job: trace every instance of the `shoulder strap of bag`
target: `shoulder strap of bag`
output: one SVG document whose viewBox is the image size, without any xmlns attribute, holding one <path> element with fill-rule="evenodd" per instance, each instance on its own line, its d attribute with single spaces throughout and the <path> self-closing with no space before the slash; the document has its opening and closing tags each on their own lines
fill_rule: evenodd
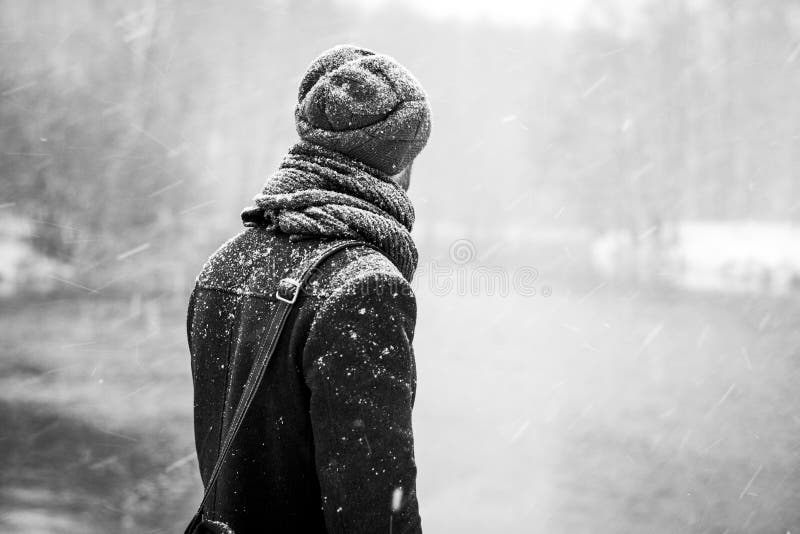
<svg viewBox="0 0 800 534">
<path fill-rule="evenodd" d="M 260 385 L 283 328 L 292 309 L 305 284 L 323 262 L 338 251 L 355 246 L 375 247 L 362 241 L 349 240 L 337 242 L 325 249 L 310 260 L 298 271 L 300 275 L 294 278 L 284 278 L 279 282 L 275 296 L 278 302 L 276 310 L 262 339 L 254 362 L 227 432 L 210 477 L 206 485 L 204 494 L 199 507 L 184 533 L 191 534 L 202 520 L 204 508 L 242 423 Z"/>
</svg>

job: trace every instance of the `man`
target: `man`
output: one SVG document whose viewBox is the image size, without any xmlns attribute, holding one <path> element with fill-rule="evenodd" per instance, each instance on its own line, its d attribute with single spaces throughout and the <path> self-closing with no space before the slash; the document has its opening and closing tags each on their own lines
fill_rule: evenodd
<svg viewBox="0 0 800 534">
<path fill-rule="evenodd" d="M 301 82 L 295 116 L 300 139 L 242 217 L 247 229 L 223 245 L 204 266 L 190 300 L 187 324 L 195 395 L 195 435 L 202 479 L 207 482 L 276 303 L 277 283 L 338 239 L 355 239 L 365 244 L 339 251 L 322 264 L 295 303 L 260 386 L 205 506 L 204 518 L 228 525 L 237 534 L 256 532 L 371 532 L 421 533 L 415 485 L 416 475 L 411 420 L 417 378 L 412 346 L 417 306 L 409 285 L 418 260 L 411 232 L 415 211 L 406 194 L 412 161 L 426 144 L 430 131 L 430 112 L 425 93 L 415 78 L 392 58 L 353 46 L 339 46 L 314 59 Z"/>
</svg>

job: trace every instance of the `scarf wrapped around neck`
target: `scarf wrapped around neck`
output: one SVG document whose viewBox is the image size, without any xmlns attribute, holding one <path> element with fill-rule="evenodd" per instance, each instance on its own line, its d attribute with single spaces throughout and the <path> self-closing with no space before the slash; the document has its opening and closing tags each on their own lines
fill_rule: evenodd
<svg viewBox="0 0 800 534">
<path fill-rule="evenodd" d="M 407 280 L 411 281 L 418 262 L 418 252 L 410 234 L 414 221 L 414 209 L 404 190 L 392 180 L 391 176 L 337 152 L 306 141 L 300 141 L 290 149 L 276 172 L 266 183 L 261 193 L 254 198 L 255 205 L 242 211 L 242 220 L 247 225 L 265 224 L 297 239 L 307 237 L 319 237 L 360 239 L 377 247 L 392 261 Z"/>
<path fill-rule="evenodd" d="M 295 111 L 296 128 L 301 140 L 289 150 L 278 170 L 267 182 L 262 192 L 254 198 L 255 206 L 244 210 L 242 217 L 246 225 L 266 224 L 297 239 L 307 237 L 347 238 L 363 240 L 381 250 L 397 267 L 407 280 L 411 281 L 418 262 L 418 253 L 410 234 L 414 221 L 414 210 L 404 190 L 391 177 L 407 170 L 428 141 L 431 126 L 429 105 L 424 90 L 411 73 L 391 57 L 352 45 L 340 45 L 324 52 L 311 63 L 301 81 Z"/>
</svg>

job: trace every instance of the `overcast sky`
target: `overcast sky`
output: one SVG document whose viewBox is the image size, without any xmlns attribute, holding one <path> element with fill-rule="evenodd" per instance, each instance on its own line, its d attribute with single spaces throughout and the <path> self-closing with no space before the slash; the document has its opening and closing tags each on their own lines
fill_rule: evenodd
<svg viewBox="0 0 800 534">
<path fill-rule="evenodd" d="M 455 18 L 471 21 L 482 19 L 501 24 L 520 25 L 531 25 L 544 22 L 553 23 L 566 28 L 574 27 L 585 18 L 596 19 L 590 15 L 587 7 L 600 5 L 604 7 L 613 6 L 627 25 L 632 23 L 639 8 L 644 0 L 607 0 L 600 3 L 583 0 L 404 0 L 405 4 L 411 6 L 420 12 L 433 18 Z M 343 3 L 356 4 L 367 9 L 383 6 L 392 0 L 338 0 Z"/>
</svg>

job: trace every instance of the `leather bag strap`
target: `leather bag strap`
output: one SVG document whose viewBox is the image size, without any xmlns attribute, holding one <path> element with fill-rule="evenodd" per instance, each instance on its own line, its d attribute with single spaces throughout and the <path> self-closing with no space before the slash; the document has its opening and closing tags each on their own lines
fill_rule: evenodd
<svg viewBox="0 0 800 534">
<path fill-rule="evenodd" d="M 256 357 L 230 424 L 210 477 L 206 485 L 203 497 L 197 511 L 186 529 L 184 534 L 191 534 L 202 521 L 205 506 L 238 432 L 262 381 L 268 365 L 290 313 L 305 284 L 323 262 L 338 251 L 355 246 L 375 247 L 362 241 L 350 240 L 336 242 L 312 258 L 302 266 L 295 278 L 283 278 L 279 283 L 275 294 L 277 306 L 259 346 Z M 285 288 L 289 290 L 288 294 L 281 290 Z"/>
</svg>

